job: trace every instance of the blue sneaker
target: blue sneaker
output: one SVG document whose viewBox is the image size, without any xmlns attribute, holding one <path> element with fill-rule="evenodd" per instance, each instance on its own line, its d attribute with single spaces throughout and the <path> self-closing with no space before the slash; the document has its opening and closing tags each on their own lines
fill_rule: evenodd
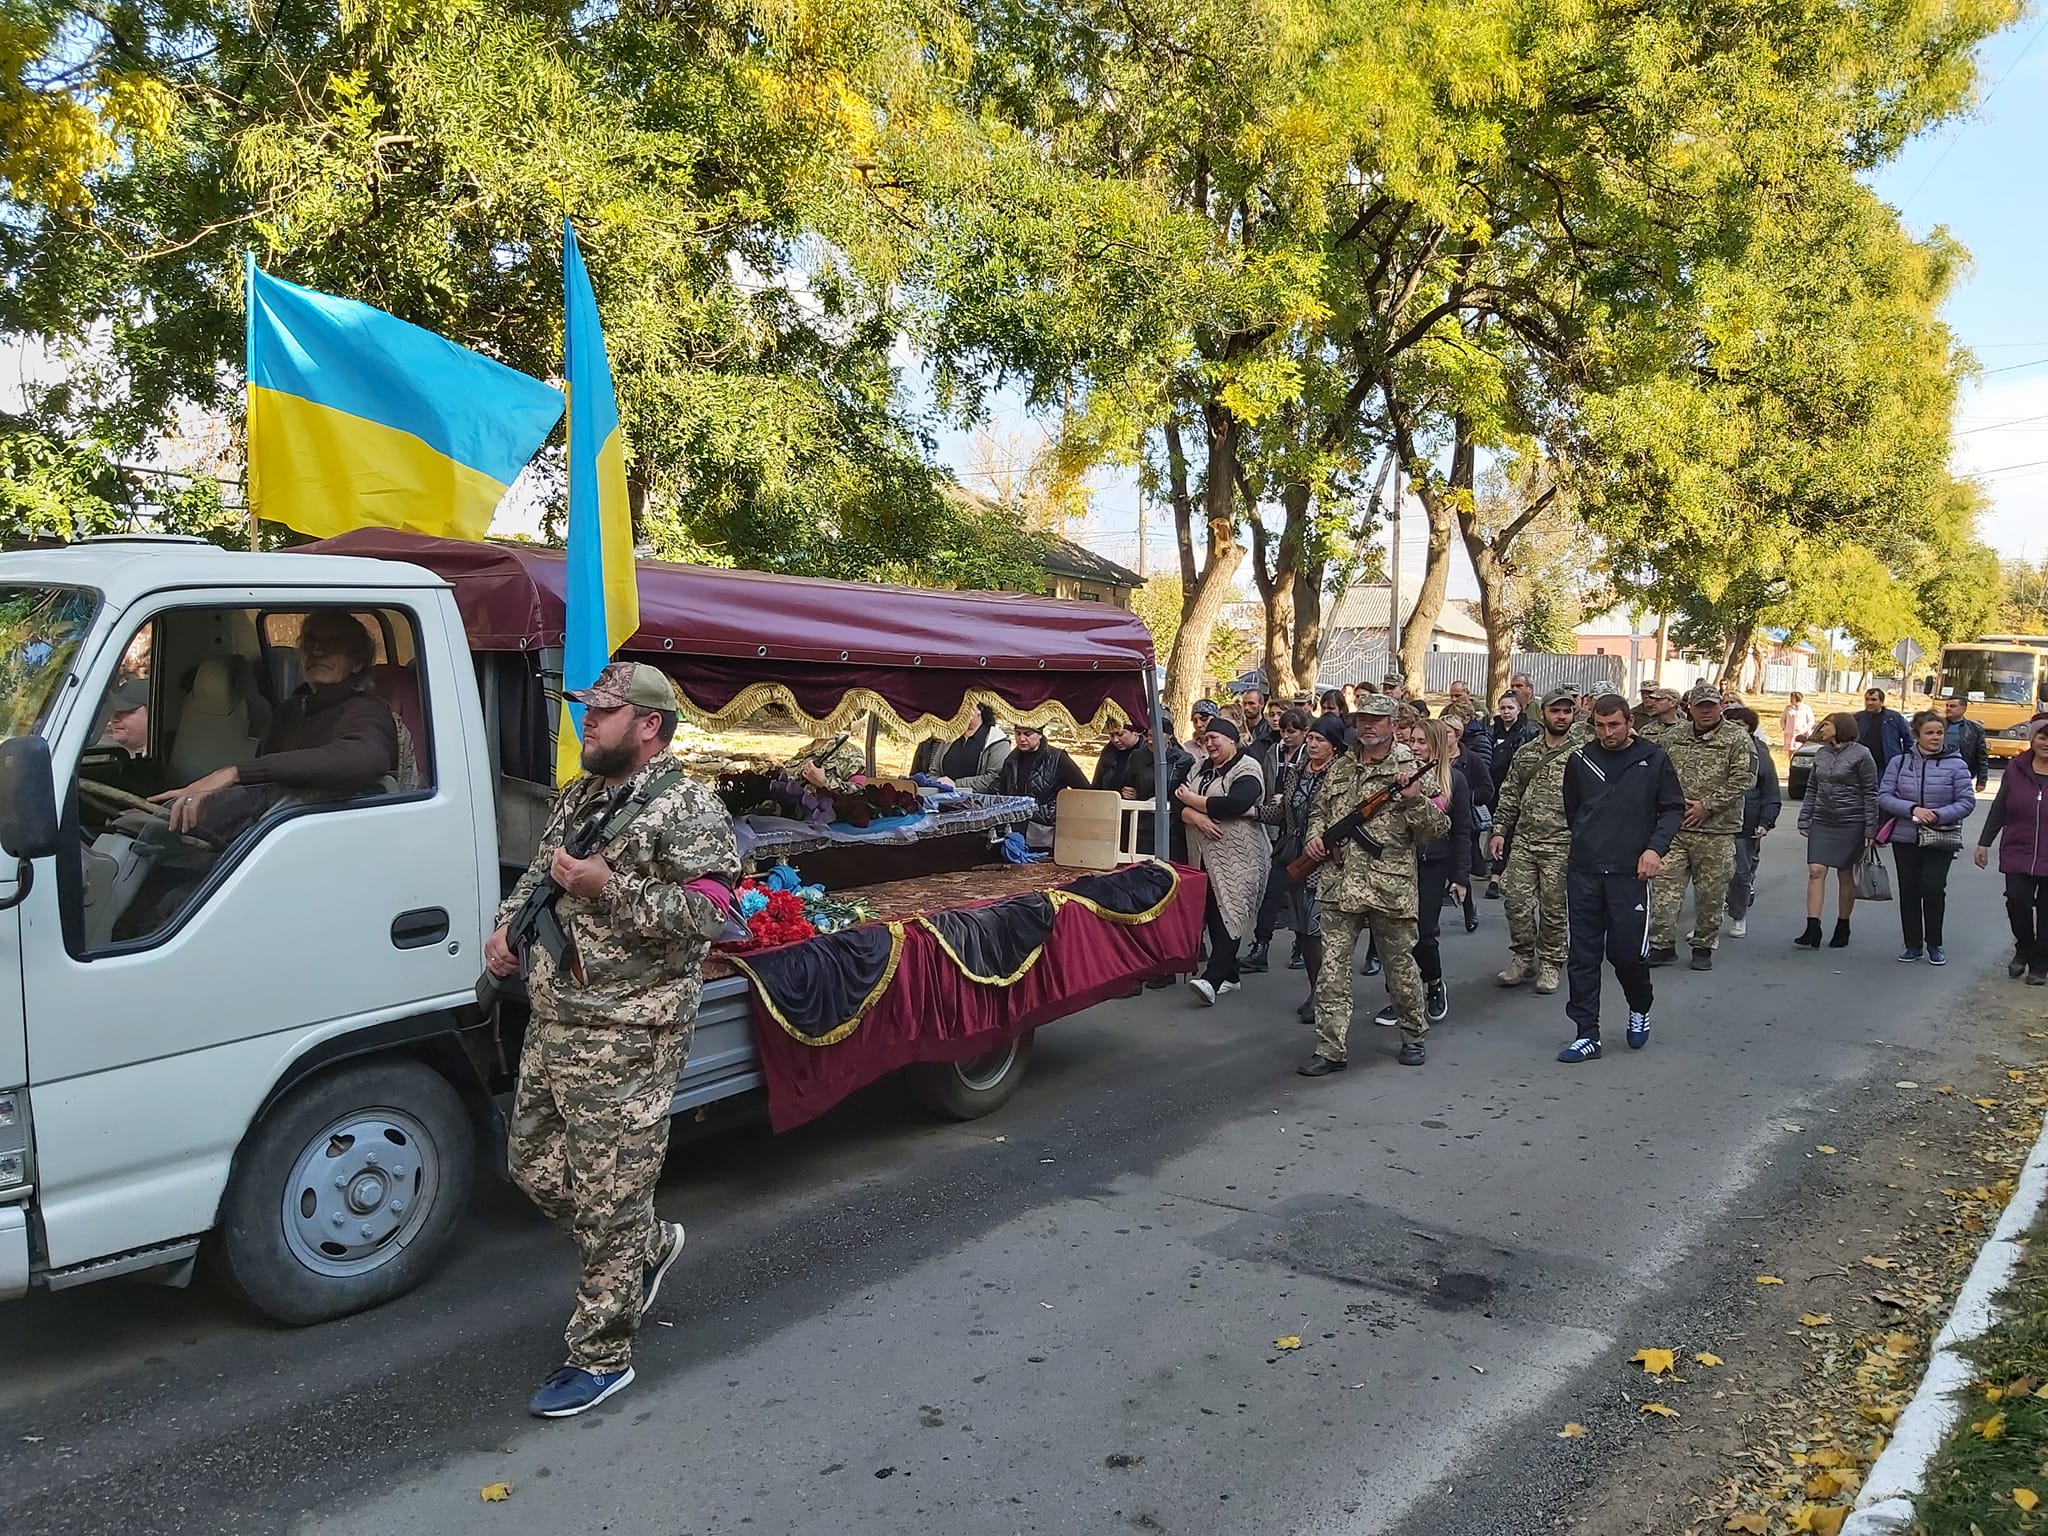
<svg viewBox="0 0 2048 1536">
<path fill-rule="evenodd" d="M 629 1366 L 620 1371 L 597 1373 L 571 1366 L 563 1366 L 546 1379 L 529 1403 L 530 1412 L 536 1416 L 554 1418 L 574 1416 L 594 1407 L 634 1381 L 634 1370 Z"/>
<path fill-rule="evenodd" d="M 1650 1020 L 1648 1014 L 1631 1011 L 1628 1016 L 1626 1036 L 1627 1047 L 1631 1050 L 1640 1050 L 1647 1045 L 1650 1035 Z"/>
<path fill-rule="evenodd" d="M 1943 947 L 1938 945 L 1929 945 L 1926 953 L 1927 963 L 1936 966 L 1946 965 L 1947 959 Z"/>
<path fill-rule="evenodd" d="M 1583 1036 L 1573 1040 L 1560 1051 L 1556 1059 L 1561 1063 L 1574 1064 L 1600 1058 L 1602 1053 L 1601 1041 L 1596 1037 Z"/>
<path fill-rule="evenodd" d="M 642 1282 L 642 1313 L 652 1307 L 663 1280 L 683 1251 L 686 1231 L 681 1223 L 665 1223 L 672 1234 L 672 1241 L 664 1258 L 644 1271 Z"/>
<path fill-rule="evenodd" d="M 1916 963 L 1922 959 L 1922 950 L 1917 947 L 1907 947 L 1896 957 L 1900 963 Z"/>
</svg>

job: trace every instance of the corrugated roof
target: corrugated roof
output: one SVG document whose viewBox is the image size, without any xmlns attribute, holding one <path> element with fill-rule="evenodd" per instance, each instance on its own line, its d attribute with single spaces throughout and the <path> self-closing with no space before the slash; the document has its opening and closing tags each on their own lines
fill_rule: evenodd
<svg viewBox="0 0 2048 1536">
<path fill-rule="evenodd" d="M 1386 630 L 1391 606 L 1390 585 L 1361 583 L 1350 588 L 1341 595 L 1325 622 L 1325 630 Z M 1456 603 L 1446 601 L 1439 612 L 1433 632 L 1483 642 L 1487 639 L 1485 628 Z M 1404 625 L 1413 615 L 1417 594 L 1404 583 L 1402 595 L 1402 614 Z"/>
</svg>

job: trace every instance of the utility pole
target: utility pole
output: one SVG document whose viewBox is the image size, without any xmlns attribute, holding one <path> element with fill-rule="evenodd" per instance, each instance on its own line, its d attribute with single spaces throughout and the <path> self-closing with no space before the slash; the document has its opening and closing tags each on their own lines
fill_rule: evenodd
<svg viewBox="0 0 2048 1536">
<path fill-rule="evenodd" d="M 1141 483 L 1137 492 L 1137 557 L 1136 566 L 1137 574 L 1142 578 L 1148 577 L 1147 534 L 1147 508 L 1144 488 Z"/>
<path fill-rule="evenodd" d="M 1392 503 L 1389 563 L 1390 591 L 1388 627 L 1388 672 L 1400 670 L 1400 651 L 1402 636 L 1401 590 L 1401 515 L 1402 499 L 1400 466 L 1396 457 L 1391 472 Z"/>
</svg>

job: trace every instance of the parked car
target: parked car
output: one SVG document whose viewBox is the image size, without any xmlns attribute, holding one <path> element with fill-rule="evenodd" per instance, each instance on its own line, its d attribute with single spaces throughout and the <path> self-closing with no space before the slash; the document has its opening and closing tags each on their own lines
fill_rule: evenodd
<svg viewBox="0 0 2048 1536">
<path fill-rule="evenodd" d="M 1786 783 L 1786 794 L 1793 800 L 1803 799 L 1820 745 L 1816 738 L 1809 736 L 1800 739 L 1789 762 Z"/>
</svg>

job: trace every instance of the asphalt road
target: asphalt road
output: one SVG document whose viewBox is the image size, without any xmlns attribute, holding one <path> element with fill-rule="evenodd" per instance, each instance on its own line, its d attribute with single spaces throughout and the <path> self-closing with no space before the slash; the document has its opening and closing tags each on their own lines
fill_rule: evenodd
<svg viewBox="0 0 2048 1536">
<path fill-rule="evenodd" d="M 1621 999 L 1608 979 L 1609 1056 L 1576 1069 L 1555 1064 L 1564 1001 L 1487 985 L 1505 950 L 1499 903 L 1483 903 L 1480 932 L 1445 935 L 1453 1008 L 1421 1072 L 1393 1065 L 1394 1032 L 1357 1027 L 1351 1072 L 1322 1082 L 1293 1075 L 1312 1040 L 1292 1016 L 1302 977 L 1277 971 L 1210 1011 L 1174 991 L 1107 1005 L 1042 1031 L 1029 1080 L 1004 1112 L 970 1126 L 936 1126 L 887 1085 L 787 1138 L 746 1124 L 674 1149 L 659 1202 L 692 1236 L 638 1349 L 639 1382 L 591 1416 L 555 1424 L 529 1420 L 524 1399 L 556 1361 L 573 1268 L 569 1247 L 504 1186 L 486 1189 L 452 1264 L 419 1293 L 372 1314 L 297 1333 L 253 1323 L 204 1282 L 185 1292 L 116 1284 L 30 1298 L 0 1310 L 0 1528 L 19 1533 L 150 1531 L 773 1533 L 1444 1533 L 1549 1530 L 1562 1498 L 1550 1463 L 1558 1405 L 1615 1346 L 1630 1312 L 1686 1305 L 1689 1261 L 1714 1253 L 1728 1209 L 1784 1197 L 1788 1114 L 1826 1113 L 1915 1055 L 1963 1052 L 1958 999 L 2007 953 L 1995 877 L 1955 870 L 1948 970 L 1896 965 L 1896 908 L 1865 908 L 1849 951 L 1793 951 L 1804 866 L 1788 824 L 1766 847 L 1760 912 L 1708 975 L 1661 970 L 1652 1047 L 1620 1050 Z M 1359 981 L 1362 1020 L 1381 1000 L 1377 982 Z M 1483 1503 L 1447 1501 L 1459 1486 L 1490 1490 Z M 502 1480 L 511 1500 L 485 1504 L 478 1489 Z"/>
</svg>

